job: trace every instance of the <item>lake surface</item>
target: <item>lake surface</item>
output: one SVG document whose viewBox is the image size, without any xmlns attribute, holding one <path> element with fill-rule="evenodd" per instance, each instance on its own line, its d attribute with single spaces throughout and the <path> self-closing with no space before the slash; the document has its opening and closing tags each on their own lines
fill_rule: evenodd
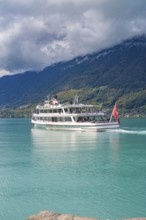
<svg viewBox="0 0 146 220">
<path fill-rule="evenodd" d="M 29 216 L 43 210 L 47 210 L 62 213 L 93 217 L 106 218 L 146 217 L 146 123 L 146 119 L 124 119 L 121 124 L 121 128 L 114 131 L 103 132 L 93 133 L 95 132 L 53 131 L 33 128 L 29 119 L 0 119 L 0 220 L 24 220 Z"/>
</svg>

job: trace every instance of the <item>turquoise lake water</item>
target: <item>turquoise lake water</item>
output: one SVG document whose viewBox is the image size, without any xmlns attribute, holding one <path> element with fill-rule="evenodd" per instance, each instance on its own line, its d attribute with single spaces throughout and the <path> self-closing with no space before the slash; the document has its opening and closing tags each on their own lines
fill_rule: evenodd
<svg viewBox="0 0 146 220">
<path fill-rule="evenodd" d="M 122 120 L 121 128 L 114 131 L 102 132 L 94 133 L 96 132 L 54 131 L 33 128 L 29 119 L 0 119 L 0 220 L 24 220 L 29 216 L 43 210 L 47 210 L 60 213 L 68 213 L 76 215 L 93 217 L 106 218 L 146 217 L 146 123 L 146 119 L 128 119 Z"/>
</svg>

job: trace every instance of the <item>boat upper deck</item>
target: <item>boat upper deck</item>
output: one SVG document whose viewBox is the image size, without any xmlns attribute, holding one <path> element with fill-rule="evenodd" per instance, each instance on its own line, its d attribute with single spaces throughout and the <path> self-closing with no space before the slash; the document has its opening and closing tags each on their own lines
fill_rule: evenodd
<svg viewBox="0 0 146 220">
<path fill-rule="evenodd" d="M 100 106 L 98 105 L 92 105 L 78 104 L 55 104 L 53 105 L 49 103 L 45 103 L 44 105 L 36 105 L 38 106 L 35 108 L 39 109 L 53 109 L 68 108 L 100 108 Z"/>
<path fill-rule="evenodd" d="M 74 103 L 61 103 L 56 99 L 55 98 L 51 99 L 45 100 L 44 104 L 41 104 L 36 106 L 36 110 L 33 115 L 38 115 L 38 114 L 42 116 L 61 115 L 73 115 L 71 116 L 78 115 L 103 115 L 105 114 L 101 111 L 101 107 L 100 105 L 84 104 L 78 103 L 78 100 L 75 100 Z"/>
</svg>

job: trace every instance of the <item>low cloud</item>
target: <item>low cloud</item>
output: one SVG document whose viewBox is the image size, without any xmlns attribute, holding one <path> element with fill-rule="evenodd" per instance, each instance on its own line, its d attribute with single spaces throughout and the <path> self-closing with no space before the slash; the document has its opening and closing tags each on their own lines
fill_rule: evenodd
<svg viewBox="0 0 146 220">
<path fill-rule="evenodd" d="M 130 37 L 146 33 L 146 4 L 145 0 L 129 0 L 128 2 L 124 0 L 79 0 L 28 0 L 0 0 L 1 7 L 0 8 L 0 68 L 4 74 L 4 71 L 12 73 L 27 70 L 38 70 L 55 62 L 71 59 L 76 56 L 98 51 L 116 44 Z"/>
</svg>

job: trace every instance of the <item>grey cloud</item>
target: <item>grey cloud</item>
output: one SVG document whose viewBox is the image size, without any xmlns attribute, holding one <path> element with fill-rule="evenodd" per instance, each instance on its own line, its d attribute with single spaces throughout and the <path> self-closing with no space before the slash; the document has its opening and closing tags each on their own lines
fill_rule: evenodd
<svg viewBox="0 0 146 220">
<path fill-rule="evenodd" d="M 20 70 L 39 69 L 58 61 L 70 59 L 76 56 L 94 52 L 116 44 L 125 39 L 136 35 L 146 33 L 146 0 L 128 0 L 90 0 L 38 0 L 0 0 L 0 69 L 12 72 L 19 72 Z"/>
</svg>

